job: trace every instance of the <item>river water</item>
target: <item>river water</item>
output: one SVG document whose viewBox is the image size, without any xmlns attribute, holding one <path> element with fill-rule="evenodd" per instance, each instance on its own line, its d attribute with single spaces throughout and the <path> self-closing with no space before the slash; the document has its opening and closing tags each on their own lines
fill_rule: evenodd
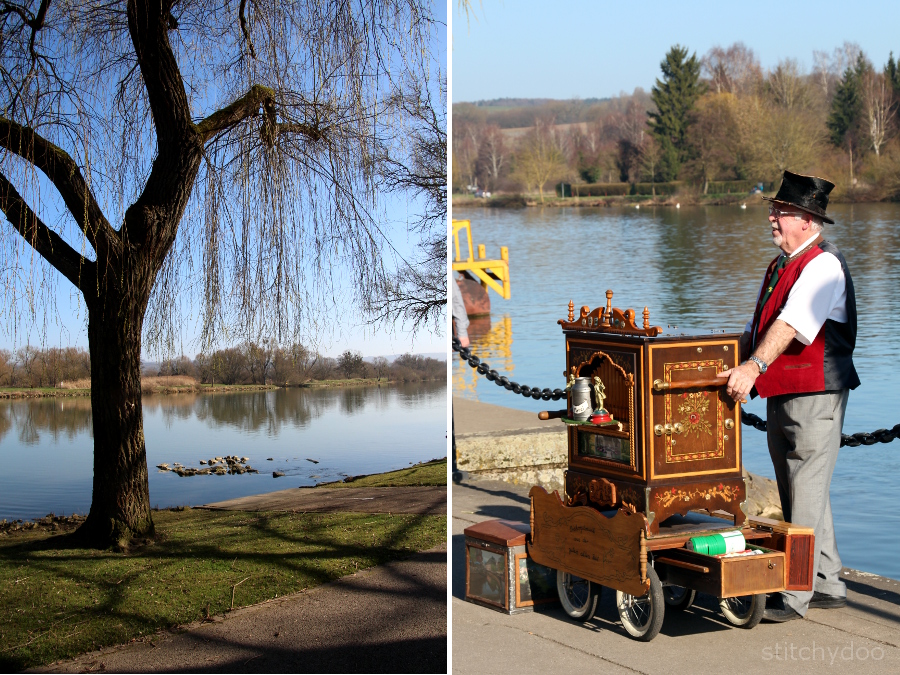
<svg viewBox="0 0 900 675">
<path fill-rule="evenodd" d="M 567 317 L 569 301 L 594 308 L 606 304 L 605 290 L 614 290 L 613 306 L 635 309 L 639 322 L 643 308 L 649 306 L 651 324 L 689 329 L 741 331 L 752 312 L 764 269 L 777 252 L 771 242 L 766 205 L 757 198 L 744 209 L 737 207 L 664 207 L 581 209 L 531 208 L 518 210 L 454 209 L 454 219 L 471 219 L 474 243 L 487 245 L 487 258 L 499 257 L 499 246 L 508 246 L 512 295 L 508 302 L 491 293 L 492 315 L 489 325 L 471 325 L 475 354 L 519 384 L 555 389 L 564 387 L 564 341 L 557 320 Z M 900 307 L 900 204 L 836 205 L 828 209 L 836 224 L 826 226 L 825 236 L 843 251 L 855 283 L 859 318 L 858 344 L 854 359 L 863 384 L 850 395 L 844 433 L 890 428 L 900 421 L 900 336 L 896 328 Z M 900 513 L 895 505 L 900 479 L 900 439 L 888 444 L 841 449 L 830 493 L 842 561 L 850 567 L 900 579 Z M 484 379 L 456 357 L 452 371 L 454 395 L 530 411 L 554 409 L 560 404 L 522 398 Z M 748 470 L 774 479 L 764 433 L 744 426 L 743 462 Z M 744 408 L 765 418 L 765 404 L 758 398 Z"/>
<path fill-rule="evenodd" d="M 279 390 L 249 393 L 153 395 L 144 397 L 143 405 L 151 506 L 194 505 L 340 479 L 344 477 L 400 469 L 415 463 L 446 456 L 446 384 L 442 381 L 403 385 Z M 87 512 L 91 503 L 93 460 L 90 401 L 87 397 L 0 401 L 0 518 L 12 519 Z M 200 467 L 199 461 L 226 455 L 246 456 L 260 474 L 181 476 L 155 468 L 161 463 Z M 285 477 L 272 478 L 275 470 L 286 473 Z"/>
</svg>

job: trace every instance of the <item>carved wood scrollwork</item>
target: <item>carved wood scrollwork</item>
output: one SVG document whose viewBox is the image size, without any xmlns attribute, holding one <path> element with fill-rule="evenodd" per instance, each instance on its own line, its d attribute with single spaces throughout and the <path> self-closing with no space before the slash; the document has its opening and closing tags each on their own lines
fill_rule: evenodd
<svg viewBox="0 0 900 675">
<path fill-rule="evenodd" d="M 591 480 L 589 487 L 589 496 L 591 501 L 601 506 L 614 506 L 617 502 L 615 485 L 605 478 L 601 478 L 598 480 Z"/>
<path fill-rule="evenodd" d="M 564 330 L 573 330 L 632 335 L 643 335 L 651 337 L 657 336 L 663 329 L 659 326 L 650 326 L 649 319 L 649 310 L 646 306 L 643 311 L 643 327 L 638 327 L 635 323 L 636 312 L 632 309 L 622 310 L 618 308 L 612 307 L 612 290 L 606 290 L 607 304 L 606 308 L 600 307 L 592 310 L 587 306 L 583 306 L 580 311 L 580 315 L 576 318 L 574 314 L 574 304 L 571 300 L 569 304 L 568 320 L 560 319 L 557 323 L 561 325 Z"/>
<path fill-rule="evenodd" d="M 586 506 L 588 498 L 588 488 L 585 480 L 577 476 L 573 478 L 572 486 L 572 490 L 571 494 L 567 495 L 566 501 L 566 505 L 569 506 L 579 505 Z"/>
</svg>

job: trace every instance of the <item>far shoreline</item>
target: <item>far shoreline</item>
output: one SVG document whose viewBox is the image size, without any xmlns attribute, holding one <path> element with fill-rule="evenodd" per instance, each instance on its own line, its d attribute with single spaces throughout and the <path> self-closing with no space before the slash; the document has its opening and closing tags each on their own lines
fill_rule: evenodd
<svg viewBox="0 0 900 675">
<path fill-rule="evenodd" d="M 142 392 L 143 395 L 162 395 L 192 393 L 202 394 L 213 393 L 227 393 L 271 391 L 283 389 L 341 388 L 355 386 L 378 386 L 431 381 L 437 381 L 441 378 L 436 378 L 406 381 L 369 378 L 356 378 L 344 380 L 315 380 L 300 384 L 279 385 L 273 384 L 241 384 L 231 385 L 219 384 L 175 385 L 171 386 L 155 385 L 151 388 Z M 81 398 L 90 396 L 92 390 L 88 388 L 73 389 L 51 388 L 3 387 L 0 391 L 0 400 L 17 400 L 47 398 Z"/>
<path fill-rule="evenodd" d="M 761 196 L 772 196 L 772 194 L 730 194 L 700 195 L 696 194 L 676 195 L 623 195 L 558 197 L 552 192 L 543 199 L 543 203 L 536 195 L 508 194 L 500 194 L 487 198 L 476 197 L 469 195 L 452 195 L 451 206 L 458 209 L 475 208 L 514 209 L 539 207 L 554 208 L 597 208 L 649 206 L 658 207 L 727 206 L 766 205 Z M 896 203 L 888 199 L 854 199 L 839 198 L 830 200 L 832 204 L 869 204 Z"/>
</svg>

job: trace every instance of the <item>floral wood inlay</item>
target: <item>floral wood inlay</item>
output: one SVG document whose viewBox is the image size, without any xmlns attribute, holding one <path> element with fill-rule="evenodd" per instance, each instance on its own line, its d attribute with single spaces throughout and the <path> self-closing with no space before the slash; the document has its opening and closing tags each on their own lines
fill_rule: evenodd
<svg viewBox="0 0 900 675">
<path fill-rule="evenodd" d="M 709 411 L 709 392 L 707 391 L 692 393 L 682 393 L 683 400 L 678 409 L 679 414 L 685 416 L 681 421 L 685 434 L 688 435 L 692 433 L 699 439 L 701 432 L 712 435 L 712 427 L 709 421 L 703 417 Z"/>
<path fill-rule="evenodd" d="M 684 490 L 673 488 L 664 490 L 655 494 L 655 500 L 660 507 L 665 508 L 679 501 L 688 502 L 699 500 L 709 501 L 715 498 L 730 502 L 739 497 L 739 489 L 732 486 L 726 486 L 721 483 L 716 486 L 706 487 Z"/>
<path fill-rule="evenodd" d="M 666 463 L 706 460 L 725 457 L 724 426 L 722 422 L 725 416 L 724 403 L 716 392 L 703 391 L 701 392 L 680 392 L 666 393 L 664 397 L 664 415 L 667 423 L 679 422 L 685 431 L 680 435 L 670 435 L 665 438 L 665 447 Z M 704 370 L 716 373 L 722 371 L 723 363 L 721 359 L 698 361 L 664 363 L 664 381 L 673 383 L 673 374 L 682 371 L 690 371 L 695 374 Z M 714 446 L 710 448 L 706 437 L 713 441 Z M 676 413 L 684 419 L 675 420 Z M 693 441 L 688 441 L 688 436 L 693 436 Z M 680 439 L 685 439 L 680 443 L 676 443 Z"/>
</svg>

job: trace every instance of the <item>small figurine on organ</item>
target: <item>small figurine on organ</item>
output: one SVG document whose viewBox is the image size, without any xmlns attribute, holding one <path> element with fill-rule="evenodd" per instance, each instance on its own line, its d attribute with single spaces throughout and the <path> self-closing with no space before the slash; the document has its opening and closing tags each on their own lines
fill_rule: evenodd
<svg viewBox="0 0 900 675">
<path fill-rule="evenodd" d="M 593 387 L 595 396 L 596 406 L 591 417 L 591 422 L 596 423 L 608 422 L 612 420 L 612 416 L 603 406 L 606 396 L 606 391 L 605 386 L 598 376 L 593 377 L 594 382 Z"/>
</svg>

